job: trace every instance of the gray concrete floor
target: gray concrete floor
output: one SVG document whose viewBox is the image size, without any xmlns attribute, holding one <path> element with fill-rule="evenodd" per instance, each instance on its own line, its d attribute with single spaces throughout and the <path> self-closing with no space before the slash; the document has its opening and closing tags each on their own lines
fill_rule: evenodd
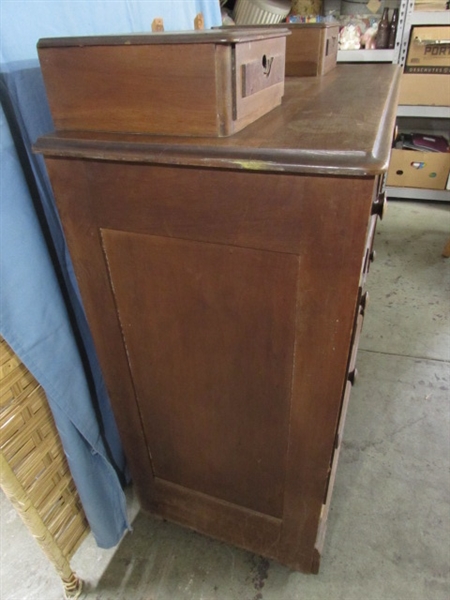
<svg viewBox="0 0 450 600">
<path fill-rule="evenodd" d="M 316 576 L 302 574 L 169 523 L 159 522 L 140 513 L 131 490 L 129 496 L 130 510 L 134 518 L 134 533 L 126 535 L 121 544 L 113 550 L 99 550 L 89 536 L 72 559 L 72 566 L 87 583 L 84 597 L 89 600 L 450 600 L 450 473 L 449 383 L 450 373 L 450 327 L 449 323 L 450 259 L 441 258 L 441 252 L 450 234 L 450 205 L 399 201 L 390 203 L 385 220 L 379 225 L 376 237 L 377 256 L 368 280 L 370 300 L 358 357 L 359 379 L 352 392 L 320 573 Z M 1 496 L 1 551 L 0 600 L 58 600 L 63 597 L 60 581 L 8 502 Z"/>
</svg>

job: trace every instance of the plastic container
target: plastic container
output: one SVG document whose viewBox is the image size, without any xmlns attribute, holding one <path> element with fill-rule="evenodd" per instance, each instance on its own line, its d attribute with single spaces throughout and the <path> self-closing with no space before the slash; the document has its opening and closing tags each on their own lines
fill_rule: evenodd
<svg viewBox="0 0 450 600">
<path fill-rule="evenodd" d="M 341 15 L 353 16 L 357 16 L 361 15 L 365 16 L 369 15 L 377 15 L 382 13 L 382 9 L 385 3 L 381 2 L 376 12 L 374 12 L 368 8 L 368 0 L 364 1 L 358 0 L 342 0 L 341 5 Z"/>
<path fill-rule="evenodd" d="M 288 15 L 291 9 L 291 0 L 237 0 L 234 10 L 233 17 L 236 25 L 271 24 L 279 23 Z"/>
<path fill-rule="evenodd" d="M 321 15 L 323 11 L 323 4 L 322 0 L 292 0 L 292 14 L 302 16 L 314 16 Z"/>
</svg>

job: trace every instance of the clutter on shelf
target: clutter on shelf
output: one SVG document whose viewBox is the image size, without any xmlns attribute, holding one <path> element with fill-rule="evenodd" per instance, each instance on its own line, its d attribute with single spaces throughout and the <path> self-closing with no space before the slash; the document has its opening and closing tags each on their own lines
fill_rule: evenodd
<svg viewBox="0 0 450 600">
<path fill-rule="evenodd" d="M 408 187 L 440 190 L 449 189 L 450 179 L 450 148 L 448 140 L 445 136 L 411 132 L 413 133 L 400 133 L 395 140 L 392 152 L 387 179 L 387 185 L 395 187 Z"/>
<path fill-rule="evenodd" d="M 429 152 L 450 152 L 449 140 L 444 136 L 419 133 L 400 133 L 397 137 L 395 141 L 394 147 L 397 148 Z"/>
<path fill-rule="evenodd" d="M 383 49 L 394 48 L 397 30 L 398 16 L 398 9 L 393 9 L 390 14 L 389 9 L 385 9 L 381 18 L 375 14 L 347 15 L 341 15 L 339 20 L 340 26 L 339 49 L 344 50 L 361 49 L 359 48 L 372 49 Z"/>
<path fill-rule="evenodd" d="M 390 8 L 379 0 L 236 0 L 221 1 L 223 25 L 266 25 L 286 22 L 299 24 L 318 23 L 334 23 L 339 25 L 339 50 L 378 49 L 386 49 L 395 47 L 399 10 L 395 8 Z"/>
</svg>

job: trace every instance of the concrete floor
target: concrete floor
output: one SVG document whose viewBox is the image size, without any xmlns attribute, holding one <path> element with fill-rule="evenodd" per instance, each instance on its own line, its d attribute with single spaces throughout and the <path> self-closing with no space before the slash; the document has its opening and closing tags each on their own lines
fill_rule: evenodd
<svg viewBox="0 0 450 600">
<path fill-rule="evenodd" d="M 137 504 L 130 491 L 130 510 L 134 517 L 134 533 L 126 535 L 119 547 L 110 551 L 99 550 L 89 536 L 71 561 L 75 570 L 87 583 L 84 598 L 93 600 L 450 600 L 450 475 L 449 381 L 450 375 L 450 259 L 443 259 L 440 254 L 450 233 L 450 205 L 391 201 L 384 221 L 379 225 L 376 240 L 377 257 L 369 277 L 370 305 L 365 322 L 358 360 L 359 379 L 352 393 L 320 574 L 316 576 L 294 573 L 284 567 L 168 523 L 156 521 L 138 512 Z M 1 553 L 0 600 L 56 600 L 62 598 L 61 582 L 7 501 L 1 496 Z"/>
</svg>

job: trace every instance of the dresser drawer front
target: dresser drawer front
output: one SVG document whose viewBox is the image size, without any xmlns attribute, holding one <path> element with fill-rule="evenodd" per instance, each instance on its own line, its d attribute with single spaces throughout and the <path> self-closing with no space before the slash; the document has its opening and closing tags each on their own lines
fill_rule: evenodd
<svg viewBox="0 0 450 600">
<path fill-rule="evenodd" d="M 235 50 L 235 83 L 234 116 L 235 120 L 245 122 L 249 119 L 254 120 L 271 109 L 280 104 L 284 93 L 285 55 L 286 39 L 278 37 L 255 42 L 236 45 Z"/>
<path fill-rule="evenodd" d="M 339 26 L 326 28 L 324 32 L 324 46 L 321 55 L 321 60 L 319 63 L 319 69 L 318 74 L 323 75 L 335 68 L 337 63 L 338 42 Z"/>
<path fill-rule="evenodd" d="M 235 133 L 281 103 L 284 87 L 285 38 L 288 32 L 284 29 L 270 30 L 266 29 L 250 30 L 231 28 L 226 31 L 187 32 L 180 34 L 168 33 L 121 36 L 98 36 L 74 38 L 49 38 L 38 41 L 38 52 L 51 112 L 56 130 L 91 131 L 168 135 L 221 137 Z"/>
<path fill-rule="evenodd" d="M 322 76 L 336 67 L 337 59 L 339 26 L 326 24 L 299 24 L 291 23 L 286 25 L 291 32 L 286 41 L 286 77 Z"/>
</svg>

